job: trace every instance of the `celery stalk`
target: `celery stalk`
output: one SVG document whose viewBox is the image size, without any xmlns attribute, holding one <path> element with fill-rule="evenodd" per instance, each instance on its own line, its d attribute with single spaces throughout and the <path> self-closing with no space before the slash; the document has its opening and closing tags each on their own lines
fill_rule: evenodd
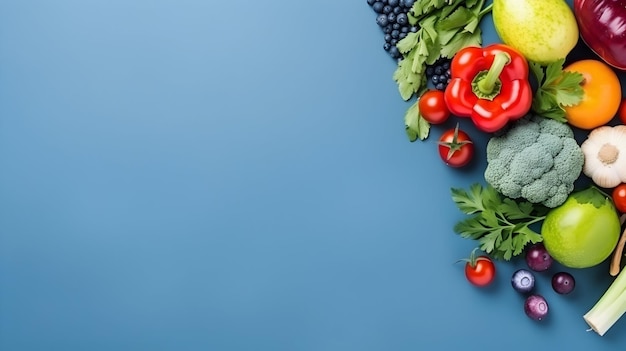
<svg viewBox="0 0 626 351">
<path fill-rule="evenodd" d="M 626 274 L 623 269 L 621 272 L 598 301 L 583 317 L 592 330 L 593 330 L 601 336 L 605 334 L 620 318 L 626 311 Z"/>
</svg>

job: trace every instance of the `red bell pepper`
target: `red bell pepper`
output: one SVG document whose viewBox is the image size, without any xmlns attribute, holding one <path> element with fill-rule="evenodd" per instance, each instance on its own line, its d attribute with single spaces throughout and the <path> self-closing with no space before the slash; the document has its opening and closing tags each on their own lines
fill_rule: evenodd
<svg viewBox="0 0 626 351">
<path fill-rule="evenodd" d="M 474 46 L 461 49 L 455 56 L 451 62 L 451 79 L 445 91 L 445 101 L 451 113 L 460 117 L 470 117 L 477 128 L 485 132 L 495 132 L 504 127 L 507 123 L 521 118 L 530 111 L 532 100 L 532 91 L 528 78 L 529 70 L 528 63 L 524 56 L 512 47 L 502 44 L 493 44 L 483 48 Z"/>
</svg>

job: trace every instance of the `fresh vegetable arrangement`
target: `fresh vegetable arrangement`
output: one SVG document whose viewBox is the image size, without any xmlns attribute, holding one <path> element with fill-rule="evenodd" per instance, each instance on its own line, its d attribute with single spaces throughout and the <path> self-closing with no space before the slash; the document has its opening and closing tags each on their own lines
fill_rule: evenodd
<svg viewBox="0 0 626 351">
<path fill-rule="evenodd" d="M 523 308 L 529 318 L 538 322 L 550 317 L 550 307 L 547 299 L 535 291 L 536 275 L 545 273 L 556 263 L 569 270 L 553 273 L 550 281 L 553 291 L 562 297 L 576 290 L 575 272 L 608 263 L 607 275 L 613 280 L 603 296 L 582 317 L 597 334 L 604 335 L 626 311 L 626 273 L 622 270 L 626 232 L 626 102 L 618 74 L 626 69 L 626 0 L 539 0 L 367 0 L 385 37 L 384 49 L 398 64 L 392 78 L 397 83 L 401 99 L 410 103 L 403 119 L 409 142 L 426 141 L 432 132 L 452 119 L 470 118 L 475 130 L 444 128 L 437 140 L 438 153 L 445 164 L 453 168 L 466 167 L 482 150 L 487 163 L 483 176 L 467 189 L 451 186 L 451 200 L 465 216 L 450 229 L 462 238 L 475 241 L 477 247 L 465 260 L 465 278 L 475 287 L 489 286 L 498 272 L 497 265 L 514 264 L 513 257 L 524 257 L 527 268 L 517 268 L 510 278 L 512 289 L 525 297 Z M 500 42 L 482 46 L 481 24 L 489 12 Z M 593 57 L 576 58 L 571 55 L 579 39 L 594 53 Z M 473 133 L 483 134 L 488 140 L 484 151 L 471 141 Z"/>
</svg>

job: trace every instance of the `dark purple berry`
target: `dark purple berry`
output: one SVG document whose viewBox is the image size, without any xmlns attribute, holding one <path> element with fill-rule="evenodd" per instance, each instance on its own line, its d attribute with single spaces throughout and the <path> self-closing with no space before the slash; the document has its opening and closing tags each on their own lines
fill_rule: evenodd
<svg viewBox="0 0 626 351">
<path fill-rule="evenodd" d="M 387 18 L 389 23 L 396 23 L 396 13 L 395 15 L 392 11 L 391 13 L 387 14 Z"/>
<path fill-rule="evenodd" d="M 434 68 L 431 66 L 427 66 L 426 69 L 426 76 L 429 77 L 433 76 L 434 72 Z"/>
<path fill-rule="evenodd" d="M 392 26 L 393 29 L 395 30 L 399 30 L 401 29 L 401 25 L 397 23 L 393 23 Z"/>
<path fill-rule="evenodd" d="M 377 1 L 375 0 L 367 0 L 367 2 L 369 6 L 373 6 L 373 4 Z"/>
<path fill-rule="evenodd" d="M 399 0 L 388 0 L 388 5 L 392 6 L 393 7 L 397 7 L 399 4 Z"/>
<path fill-rule="evenodd" d="M 560 294 L 568 294 L 574 290 L 575 286 L 575 281 L 574 277 L 570 274 L 566 272 L 558 272 L 553 275 L 551 282 L 554 291 Z"/>
<path fill-rule="evenodd" d="M 437 84 L 439 83 L 439 75 L 433 75 L 431 78 L 432 83 L 436 85 Z"/>
<path fill-rule="evenodd" d="M 392 7 L 388 5 L 384 5 L 383 9 L 383 13 L 386 14 L 392 13 L 393 9 Z"/>
<path fill-rule="evenodd" d="M 392 45 L 388 42 L 384 43 L 383 47 L 385 51 L 389 51 L 391 49 Z"/>
<path fill-rule="evenodd" d="M 525 257 L 528 266 L 531 270 L 539 272 L 544 271 L 550 268 L 553 262 L 553 259 L 545 248 L 544 243 L 537 243 L 530 247 L 527 252 Z"/>
<path fill-rule="evenodd" d="M 392 38 L 396 39 L 398 38 L 400 33 L 399 30 L 393 30 L 391 33 Z"/>
<path fill-rule="evenodd" d="M 435 85 L 435 89 L 442 91 L 444 91 L 446 87 L 444 83 L 442 82 L 440 82 Z"/>
<path fill-rule="evenodd" d="M 540 295 L 530 295 L 525 301 L 524 306 L 524 310 L 528 317 L 534 320 L 539 321 L 543 320 L 548 314 L 549 308 L 548 304 L 544 297 Z"/>
<path fill-rule="evenodd" d="M 384 39 L 386 43 L 389 43 L 391 40 L 392 39 L 391 34 L 385 34 Z"/>
<path fill-rule="evenodd" d="M 393 13 L 397 15 L 398 15 L 404 12 L 404 9 L 402 7 L 398 6 L 396 6 L 395 8 L 394 6 Z"/>
</svg>

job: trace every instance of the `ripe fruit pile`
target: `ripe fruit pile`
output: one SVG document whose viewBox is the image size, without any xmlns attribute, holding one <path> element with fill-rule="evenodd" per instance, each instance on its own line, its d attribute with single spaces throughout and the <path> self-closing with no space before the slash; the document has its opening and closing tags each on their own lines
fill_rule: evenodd
<svg viewBox="0 0 626 351">
<path fill-rule="evenodd" d="M 417 28 L 409 24 L 407 13 L 412 7 L 415 0 L 367 0 L 368 5 L 377 13 L 376 22 L 384 34 L 384 43 L 383 47 L 393 59 L 400 60 L 401 55 L 396 46 L 397 42 L 405 37 L 410 32 L 416 32 Z"/>
</svg>

